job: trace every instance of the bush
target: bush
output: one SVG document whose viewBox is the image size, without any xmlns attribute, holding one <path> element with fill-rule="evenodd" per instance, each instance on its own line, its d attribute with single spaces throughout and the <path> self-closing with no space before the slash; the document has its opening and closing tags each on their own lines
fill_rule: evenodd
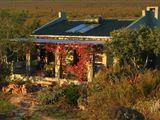
<svg viewBox="0 0 160 120">
<path fill-rule="evenodd" d="M 0 99 L 0 113 L 4 113 L 5 114 L 10 112 L 16 107 L 8 102 L 8 101 Z"/>
<path fill-rule="evenodd" d="M 79 88 L 77 85 L 72 84 L 70 85 L 66 88 L 64 89 L 64 93 L 67 103 L 71 105 L 76 106 L 78 105 L 78 98 L 80 97 Z"/>
<path fill-rule="evenodd" d="M 54 101 L 52 100 L 56 101 L 54 103 L 56 104 L 48 104 L 43 105 L 41 110 L 48 116 L 53 117 L 58 119 L 59 118 L 68 119 L 72 118 L 73 120 L 73 117 L 77 117 L 77 111 L 78 111 L 77 107 L 78 103 L 78 99 L 80 95 L 79 90 L 79 86 L 72 84 L 67 86 L 66 86 L 62 88 L 63 87 L 58 87 L 54 88 L 55 94 L 54 92 L 55 96 L 52 98 L 50 95 L 50 94 L 54 94 L 51 92 L 47 92 L 50 90 L 46 90 L 44 91 L 43 89 L 43 92 L 41 91 L 38 96 L 41 96 L 39 97 L 40 99 L 38 100 L 45 101 Z M 49 93 L 49 96 L 50 99 L 47 98 L 48 94 L 46 93 Z"/>
<path fill-rule="evenodd" d="M 160 85 L 160 75 L 158 71 L 152 71 L 148 70 L 144 72 L 144 74 L 139 75 L 141 76 L 139 82 L 138 82 L 135 84 L 137 88 L 138 89 L 142 92 L 141 93 L 144 97 L 148 97 L 153 96 L 151 97 L 155 96 L 156 98 L 156 93 L 158 93 L 158 88 Z"/>
<path fill-rule="evenodd" d="M 146 67 L 147 68 L 155 68 L 159 67 L 159 63 L 158 60 L 160 56 L 160 47 L 159 39 L 160 33 L 159 29 L 156 28 L 154 29 L 149 28 L 145 26 L 141 27 L 141 28 L 134 30 L 123 29 L 112 32 L 112 40 L 111 42 L 107 42 L 106 44 L 107 50 L 105 51 L 114 55 L 112 56 L 119 58 L 120 61 L 123 66 L 127 64 L 128 64 L 132 67 L 133 71 L 135 70 L 140 71 L 144 71 Z"/>
<path fill-rule="evenodd" d="M 59 86 L 55 86 L 53 87 L 45 88 L 39 91 L 37 95 L 37 99 L 40 103 L 45 105 L 57 103 L 59 100 L 60 102 L 61 97 L 65 96 L 63 94 L 63 89 L 59 88 Z"/>
<path fill-rule="evenodd" d="M 141 102 L 141 107 L 138 106 L 140 101 L 148 101 L 155 99 L 159 99 L 160 94 L 160 76 L 159 71 L 155 70 L 156 71 L 150 70 L 146 70 L 148 71 L 144 71 L 144 73 L 140 73 L 131 75 L 125 75 L 120 73 L 112 74 L 114 73 L 109 74 L 102 71 L 99 72 L 96 76 L 92 83 L 89 83 L 90 92 L 91 92 L 89 97 L 88 95 L 88 108 L 84 111 L 81 113 L 85 119 L 90 119 L 88 118 L 95 119 L 110 119 L 109 117 L 109 113 L 108 109 L 109 109 L 115 106 L 119 107 L 122 106 L 126 108 L 132 109 L 136 109 L 137 110 L 146 116 L 147 116 L 148 111 L 151 112 L 147 109 L 145 109 L 146 105 L 142 103 Z M 157 113 L 153 113 L 151 114 L 156 116 Z M 89 114 L 90 116 L 87 115 Z"/>
<path fill-rule="evenodd" d="M 5 63 L 1 63 L 0 66 L 0 82 L 4 81 L 7 76 L 11 73 L 11 68 L 9 64 Z"/>
<path fill-rule="evenodd" d="M 46 90 L 42 90 L 38 92 L 37 99 L 41 104 L 50 104 L 50 102 L 54 99 L 54 95 L 55 93 L 54 92 L 49 90 L 50 89 L 44 89 Z"/>
<path fill-rule="evenodd" d="M 29 115 L 28 120 L 40 120 L 40 114 L 37 112 L 33 112 Z M 27 119 L 26 117 L 25 119 Z"/>
</svg>

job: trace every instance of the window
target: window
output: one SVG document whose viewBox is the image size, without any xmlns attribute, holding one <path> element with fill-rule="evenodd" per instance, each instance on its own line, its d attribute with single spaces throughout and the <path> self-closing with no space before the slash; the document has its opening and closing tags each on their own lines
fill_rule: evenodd
<svg viewBox="0 0 160 120">
<path fill-rule="evenodd" d="M 66 64 L 70 65 L 74 65 L 77 64 L 78 60 L 78 56 L 76 52 L 77 51 L 71 48 L 69 48 L 67 52 L 67 54 L 65 60 Z"/>
</svg>

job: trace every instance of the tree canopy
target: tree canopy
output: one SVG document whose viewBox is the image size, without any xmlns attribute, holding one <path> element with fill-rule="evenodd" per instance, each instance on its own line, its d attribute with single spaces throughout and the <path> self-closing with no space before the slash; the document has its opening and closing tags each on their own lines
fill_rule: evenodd
<svg viewBox="0 0 160 120">
<path fill-rule="evenodd" d="M 37 18 L 35 18 L 31 21 L 29 21 L 30 15 L 29 17 L 28 11 L 23 11 L 25 10 L 18 12 L 13 12 L 9 10 L 0 10 L 0 38 L 11 39 L 9 38 L 14 38 L 25 37 L 29 36 L 34 29 L 40 26 L 40 20 Z"/>
<path fill-rule="evenodd" d="M 144 26 L 140 27 L 142 28 L 136 30 L 122 29 L 112 32 L 112 38 L 111 42 L 107 43 L 106 44 L 108 53 L 112 53 L 113 55 L 114 56 L 119 58 L 122 65 L 127 64 L 128 64 L 139 70 L 142 70 L 147 67 L 156 67 L 157 65 L 157 60 L 160 55 L 160 30 L 157 28 L 152 29 Z"/>
<path fill-rule="evenodd" d="M 39 27 L 40 25 L 40 20 L 37 18 L 32 19 L 32 21 L 29 21 L 30 16 L 29 15 L 27 11 L 13 12 L 9 10 L 0 10 L 0 80 L 3 80 L 9 74 L 10 70 L 10 66 L 12 61 L 18 61 L 20 58 L 20 60 L 25 59 L 24 57 L 26 44 L 23 44 L 23 42 L 19 41 L 18 38 L 24 38 L 22 37 L 29 38 L 29 36 L 35 28 Z M 11 39 L 15 39 L 17 41 L 15 42 L 11 42 Z"/>
</svg>

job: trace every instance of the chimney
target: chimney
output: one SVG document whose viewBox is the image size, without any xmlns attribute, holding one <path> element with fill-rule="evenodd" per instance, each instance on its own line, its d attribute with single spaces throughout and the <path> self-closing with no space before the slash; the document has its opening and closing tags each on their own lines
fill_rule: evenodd
<svg viewBox="0 0 160 120">
<path fill-rule="evenodd" d="M 142 10 L 142 16 L 146 16 L 146 10 Z"/>
<path fill-rule="evenodd" d="M 65 12 L 62 12 L 62 11 L 58 13 L 59 18 L 66 20 L 67 19 L 66 16 Z"/>
<path fill-rule="evenodd" d="M 147 11 L 150 12 L 152 12 L 153 13 L 155 18 L 158 19 L 160 19 L 160 7 L 156 6 L 150 6 L 152 7 L 147 7 Z"/>
</svg>

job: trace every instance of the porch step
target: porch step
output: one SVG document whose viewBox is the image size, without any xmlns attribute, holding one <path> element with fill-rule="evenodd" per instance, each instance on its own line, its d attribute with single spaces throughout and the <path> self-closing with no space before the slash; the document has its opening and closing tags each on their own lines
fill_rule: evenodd
<svg viewBox="0 0 160 120">
<path fill-rule="evenodd" d="M 49 81 L 43 80 L 45 81 L 38 81 L 34 82 L 37 84 L 46 85 L 51 85 L 55 84 L 55 81 Z"/>
<path fill-rule="evenodd" d="M 59 80 L 55 78 L 47 77 L 33 76 L 27 76 L 19 74 L 14 74 L 10 76 L 9 79 L 11 81 L 29 81 L 34 84 L 49 85 L 55 85 L 56 83 L 62 85 L 64 83 L 70 83 L 68 84 L 72 83 L 76 84 L 80 84 L 80 82 L 76 80 L 72 80 L 62 79 Z"/>
</svg>

